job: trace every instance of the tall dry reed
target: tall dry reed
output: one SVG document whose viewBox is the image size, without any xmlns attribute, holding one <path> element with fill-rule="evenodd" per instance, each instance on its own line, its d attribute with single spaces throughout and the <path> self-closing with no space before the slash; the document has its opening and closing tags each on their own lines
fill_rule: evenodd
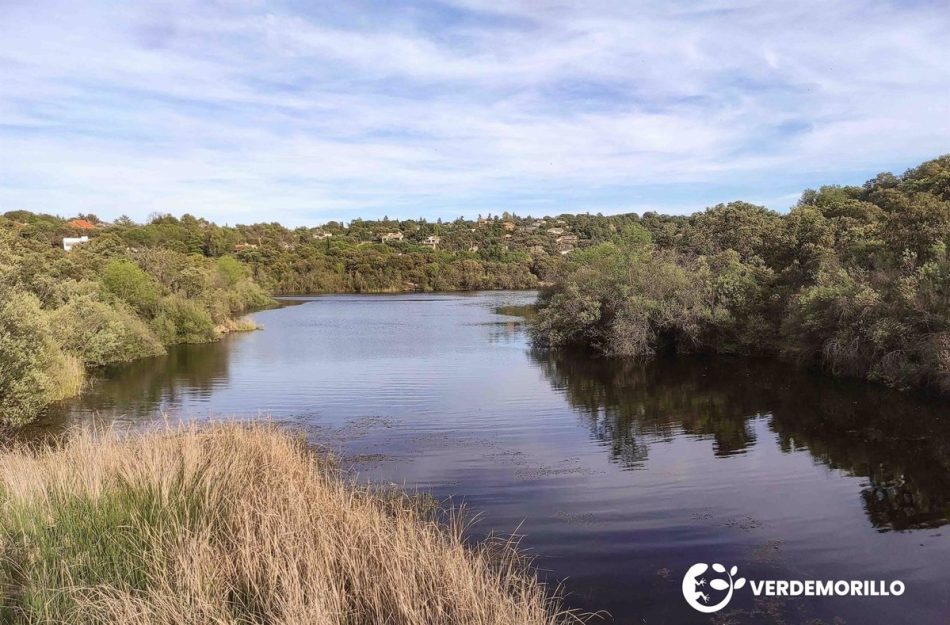
<svg viewBox="0 0 950 625">
<path fill-rule="evenodd" d="M 457 517 L 447 523 L 409 497 L 378 494 L 347 479 L 326 458 L 310 450 L 302 441 L 269 425 L 191 426 L 132 435 L 77 433 L 57 448 L 9 451 L 0 455 L 0 581 L 3 591 L 2 621 L 14 623 L 226 624 L 441 625 L 542 625 L 575 620 L 560 609 L 509 544 L 495 543 L 466 546 Z"/>
<path fill-rule="evenodd" d="M 80 358 L 71 354 L 63 354 L 62 359 L 48 372 L 52 382 L 51 388 L 48 399 L 53 402 L 78 395 L 82 391 L 86 376 L 84 364 Z"/>
</svg>

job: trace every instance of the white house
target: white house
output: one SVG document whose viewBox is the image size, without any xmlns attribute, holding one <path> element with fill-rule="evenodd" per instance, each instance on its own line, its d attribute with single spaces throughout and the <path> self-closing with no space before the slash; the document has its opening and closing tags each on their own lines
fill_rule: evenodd
<svg viewBox="0 0 950 625">
<path fill-rule="evenodd" d="M 63 242 L 63 249 L 67 252 L 71 251 L 75 246 L 81 244 L 86 243 L 90 240 L 88 236 L 82 236 L 80 237 L 64 237 Z"/>
</svg>

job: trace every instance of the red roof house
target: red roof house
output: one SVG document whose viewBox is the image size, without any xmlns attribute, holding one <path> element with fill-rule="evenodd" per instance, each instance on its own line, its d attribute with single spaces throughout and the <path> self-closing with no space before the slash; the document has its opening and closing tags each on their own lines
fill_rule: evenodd
<svg viewBox="0 0 950 625">
<path fill-rule="evenodd" d="M 84 219 L 73 219 L 66 223 L 71 228 L 79 230 L 92 230 L 96 229 L 96 225 L 89 221 Z"/>
</svg>

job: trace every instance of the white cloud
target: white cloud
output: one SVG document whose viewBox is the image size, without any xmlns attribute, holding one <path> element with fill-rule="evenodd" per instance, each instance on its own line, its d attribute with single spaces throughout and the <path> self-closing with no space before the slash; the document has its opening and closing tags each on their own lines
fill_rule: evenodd
<svg viewBox="0 0 950 625">
<path fill-rule="evenodd" d="M 462 0 L 445 5 L 340 5 L 332 9 L 313 4 L 311 16 L 272 2 L 83 3 L 38 0 L 0 5 L 0 207 L 143 217 L 154 210 L 189 211 L 232 222 L 279 218 L 293 225 L 361 213 L 444 216 L 542 205 L 556 212 L 585 209 L 564 198 L 583 197 L 605 210 L 688 210 L 735 197 L 781 202 L 806 184 L 848 182 L 950 151 L 950 59 L 950 13 L 938 3 L 907 6 L 877 2 L 700 2 L 502 3 Z M 693 198 L 673 197 L 681 185 L 689 185 Z"/>
</svg>

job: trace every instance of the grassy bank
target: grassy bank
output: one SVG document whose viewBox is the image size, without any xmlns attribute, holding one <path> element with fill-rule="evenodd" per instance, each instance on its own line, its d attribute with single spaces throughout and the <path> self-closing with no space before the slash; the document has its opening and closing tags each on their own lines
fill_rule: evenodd
<svg viewBox="0 0 950 625">
<path fill-rule="evenodd" d="M 6 623 L 280 624 L 548 624 L 568 621 L 509 546 L 491 543 L 475 547 L 465 546 L 459 522 L 439 523 L 437 514 L 404 496 L 378 494 L 345 480 L 328 459 L 309 450 L 301 441 L 268 426 L 216 426 L 124 436 L 77 434 L 56 449 L 7 451 L 0 456 L 0 587 L 3 591 L 1 620 Z"/>
</svg>

